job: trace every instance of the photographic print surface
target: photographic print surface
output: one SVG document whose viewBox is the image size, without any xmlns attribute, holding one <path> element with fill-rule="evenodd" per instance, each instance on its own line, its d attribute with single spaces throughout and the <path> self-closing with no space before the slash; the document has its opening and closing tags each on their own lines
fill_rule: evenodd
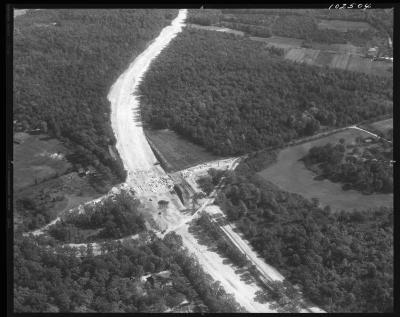
<svg viewBox="0 0 400 317">
<path fill-rule="evenodd" d="M 237 313 L 352 313 L 393 312 L 393 9 L 357 8 L 328 8 L 324 9 L 227 9 L 14 9 L 13 42 L 13 180 L 13 312 L 18 313 Z"/>
</svg>

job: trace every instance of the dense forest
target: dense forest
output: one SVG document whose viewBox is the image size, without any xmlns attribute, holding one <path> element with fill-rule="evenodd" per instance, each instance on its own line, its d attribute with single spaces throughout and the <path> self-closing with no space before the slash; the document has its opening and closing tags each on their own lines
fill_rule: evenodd
<svg viewBox="0 0 400 317">
<path fill-rule="evenodd" d="M 235 302 L 233 296 L 226 294 L 218 282 L 214 282 L 209 275 L 204 272 L 196 259 L 189 255 L 186 249 L 182 249 L 181 237 L 171 232 L 161 240 L 150 234 L 150 238 L 132 241 L 128 244 L 110 243 L 105 247 L 108 251 L 98 256 L 93 256 L 90 247 L 85 257 L 78 257 L 73 249 L 66 247 L 55 247 L 57 252 L 53 250 L 55 241 L 50 238 L 16 237 L 14 247 L 14 312 L 82 312 L 115 313 L 156 312 L 173 311 L 185 301 L 191 303 L 193 312 L 239 312 L 244 310 Z M 166 270 L 171 273 L 167 281 L 149 283 L 140 279 L 146 274 L 151 274 Z M 53 245 L 49 249 L 48 244 Z"/>
<path fill-rule="evenodd" d="M 72 162 L 83 166 L 94 165 L 99 173 L 105 178 L 118 182 L 125 179 L 125 173 L 120 159 L 114 160 L 109 152 L 108 145 L 114 145 L 116 141 L 111 128 L 110 119 L 110 106 L 107 96 L 110 87 L 136 55 L 142 52 L 149 41 L 156 37 L 162 28 L 170 23 L 170 19 L 176 16 L 177 10 L 72 10 L 60 9 L 29 12 L 15 20 L 14 31 L 14 101 L 13 112 L 15 123 L 15 129 L 25 131 L 38 128 L 55 136 L 71 145 L 75 153 L 69 158 Z"/>
<path fill-rule="evenodd" d="M 215 200 L 226 214 L 229 220 L 234 222 L 256 250 L 264 257 L 267 262 L 275 267 L 292 283 L 299 286 L 307 299 L 329 312 L 392 312 L 393 305 L 393 210 L 384 208 L 374 210 L 333 213 L 329 207 L 320 208 L 317 200 L 309 201 L 298 195 L 279 190 L 276 186 L 257 176 L 249 165 L 245 163 L 238 166 L 238 171 L 227 174 L 225 187 Z"/>
<path fill-rule="evenodd" d="M 326 178 L 332 181 L 343 183 L 343 189 L 355 189 L 367 194 L 371 194 L 375 192 L 382 193 L 393 193 L 393 168 L 390 162 L 393 158 L 393 147 L 385 141 L 381 141 L 382 146 L 365 148 L 361 151 L 359 146 L 346 145 L 346 142 L 343 138 L 339 143 L 334 145 L 329 143 L 323 146 L 315 146 L 311 148 L 306 156 L 302 159 L 306 167 L 317 173 L 318 178 L 322 179 Z M 346 151 L 346 148 L 352 148 L 352 151 Z"/>
<path fill-rule="evenodd" d="M 355 45 L 366 46 L 375 36 L 386 38 L 387 34 L 393 37 L 393 12 L 382 10 L 305 10 L 258 9 L 226 9 L 222 10 L 189 10 L 188 22 L 204 25 L 217 25 L 243 31 L 250 35 L 263 37 L 278 36 L 297 38 L 315 42 L 332 44 L 337 43 L 346 44 L 348 41 Z M 318 26 L 319 19 L 330 19 L 362 22 L 366 22 L 375 27 L 365 31 L 361 31 L 353 29 L 343 32 L 332 29 L 320 29 Z"/>
<path fill-rule="evenodd" d="M 392 111 L 392 79 L 339 70 L 327 69 L 292 63 L 279 57 L 279 52 L 274 52 L 265 48 L 265 44 L 225 33 L 187 29 L 173 41 L 151 66 L 140 87 L 142 119 L 156 128 L 170 128 L 219 155 L 236 155 L 271 146 L 277 146 L 296 138 L 316 133 L 323 126 L 345 126 Z"/>
<path fill-rule="evenodd" d="M 95 205 L 85 205 L 82 213 L 78 210 L 68 214 L 60 221 L 53 225 L 49 229 L 49 233 L 52 237 L 61 242 L 78 243 L 98 241 L 100 239 L 117 239 L 142 232 L 145 228 L 145 221 L 143 216 L 138 209 L 140 202 L 127 193 L 123 191 L 115 197 L 108 197 L 100 203 Z"/>
</svg>

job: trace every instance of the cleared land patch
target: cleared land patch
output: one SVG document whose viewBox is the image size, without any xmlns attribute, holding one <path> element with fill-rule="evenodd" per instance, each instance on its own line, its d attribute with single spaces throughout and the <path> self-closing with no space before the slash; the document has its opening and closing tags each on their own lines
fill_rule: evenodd
<svg viewBox="0 0 400 317">
<path fill-rule="evenodd" d="M 75 171 L 43 182 L 37 185 L 30 186 L 14 192 L 14 220 L 16 224 L 20 224 L 24 223 L 30 229 L 34 229 L 43 225 L 59 216 L 68 210 L 76 207 L 83 203 L 91 200 L 101 195 L 94 189 L 90 183 L 89 176 L 80 177 Z M 39 217 L 40 218 L 33 222 L 31 218 Z M 26 204 L 27 201 L 31 203 Z"/>
<path fill-rule="evenodd" d="M 351 55 L 347 53 L 345 54 L 339 54 L 335 55 L 331 62 L 329 66 L 333 68 L 337 68 L 345 70 L 347 67 L 349 62 L 350 56 Z"/>
<path fill-rule="evenodd" d="M 182 170 L 195 165 L 219 159 L 221 158 L 210 153 L 200 146 L 184 139 L 174 132 L 168 129 L 158 130 L 153 130 L 149 129 L 145 131 L 147 137 L 157 152 L 161 153 L 162 157 L 161 160 L 165 160 L 167 164 L 163 163 L 167 168 L 167 172 Z"/>
<path fill-rule="evenodd" d="M 326 66 L 330 64 L 332 60 L 335 55 L 335 53 L 329 52 L 319 51 L 319 53 L 315 59 L 314 62 L 315 65 L 320 66 Z"/>
<path fill-rule="evenodd" d="M 388 119 L 380 121 L 370 124 L 368 125 L 370 126 L 374 129 L 380 132 L 385 133 L 390 129 L 393 129 L 393 118 L 389 118 L 391 119 Z"/>
<path fill-rule="evenodd" d="M 65 158 L 68 151 L 58 140 L 50 138 L 43 134 L 35 135 L 31 135 L 24 133 L 16 133 L 14 137 L 14 158 L 13 162 L 14 166 L 14 189 L 20 189 L 66 173 L 72 166 Z"/>
<path fill-rule="evenodd" d="M 317 50 L 308 48 L 291 48 L 286 50 L 285 59 L 295 62 L 318 66 L 327 66 L 331 68 L 335 68 L 357 72 L 361 72 L 366 74 L 390 77 L 392 75 L 393 63 L 385 61 L 374 61 L 369 58 L 366 58 L 362 56 L 349 53 L 337 53 L 330 51 Z"/>
<path fill-rule="evenodd" d="M 272 46 L 286 50 L 289 50 L 293 48 L 300 48 L 303 42 L 303 40 L 294 38 L 284 37 L 273 36 L 268 38 L 258 37 L 248 37 L 252 40 L 254 40 L 264 42 Z"/>
<path fill-rule="evenodd" d="M 353 190 L 344 191 L 341 184 L 332 182 L 327 180 L 319 181 L 314 179 L 316 175 L 305 167 L 303 162 L 298 160 L 306 155 L 311 147 L 323 145 L 327 143 L 337 143 L 341 138 L 345 139 L 347 144 L 353 141 L 359 136 L 363 138 L 370 137 L 370 135 L 362 131 L 352 129 L 341 132 L 316 140 L 286 148 L 279 152 L 277 162 L 259 173 L 264 179 L 277 185 L 287 191 L 299 194 L 309 199 L 317 198 L 323 206 L 329 205 L 333 211 L 347 210 L 351 210 L 355 209 L 359 210 L 382 206 L 393 207 L 393 194 L 380 194 L 364 195 L 357 191 Z"/>
<path fill-rule="evenodd" d="M 42 226 L 66 211 L 77 206 L 82 203 L 94 199 L 100 195 L 94 187 L 98 182 L 92 174 L 88 175 L 84 174 L 78 175 L 78 172 L 71 172 L 74 168 L 71 163 L 66 158 L 70 153 L 69 149 L 64 146 L 61 142 L 44 134 L 30 134 L 22 132 L 14 133 L 14 152 L 13 185 L 14 193 L 13 197 L 14 201 L 14 223 L 19 225 L 22 224 L 24 228 L 31 230 Z"/>
<path fill-rule="evenodd" d="M 372 29 L 372 28 L 368 23 L 359 21 L 355 21 L 335 20 L 329 20 L 321 19 L 318 24 L 317 23 L 319 29 L 331 29 L 336 30 L 342 32 L 346 32 L 350 30 L 355 30 L 364 31 Z"/>
</svg>

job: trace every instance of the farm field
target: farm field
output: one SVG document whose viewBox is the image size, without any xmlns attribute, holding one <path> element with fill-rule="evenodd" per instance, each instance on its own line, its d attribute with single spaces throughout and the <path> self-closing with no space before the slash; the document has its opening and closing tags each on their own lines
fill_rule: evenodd
<svg viewBox="0 0 400 317">
<path fill-rule="evenodd" d="M 259 173 L 264 179 L 271 182 L 287 191 L 299 194 L 309 199 L 313 198 L 317 198 L 322 206 L 330 206 L 333 211 L 360 209 L 366 209 L 381 206 L 393 206 L 393 194 L 380 194 L 364 195 L 357 191 L 353 190 L 343 191 L 341 183 L 334 183 L 328 180 L 318 181 L 313 178 L 317 175 L 305 167 L 303 162 L 299 160 L 306 155 L 311 147 L 316 146 L 320 146 L 330 142 L 335 143 L 344 138 L 348 144 L 353 141 L 359 136 L 363 138 L 370 136 L 362 131 L 351 129 L 334 134 L 320 139 L 286 148 L 280 151 L 277 158 L 277 162 Z"/>
<path fill-rule="evenodd" d="M 16 190 L 39 183 L 47 179 L 64 174 L 73 166 L 64 158 L 68 151 L 58 140 L 49 137 L 43 134 L 35 135 L 19 132 L 14 134 L 14 158 L 13 162 L 14 166 L 14 190 Z"/>
<path fill-rule="evenodd" d="M 347 44 L 331 44 L 317 43 L 313 42 L 311 45 L 313 49 L 315 49 L 323 51 L 330 51 L 338 53 L 348 53 L 352 54 L 365 55 L 366 51 L 366 49 L 362 47 L 353 45 L 349 43 Z"/>
<path fill-rule="evenodd" d="M 202 163 L 219 159 L 219 157 L 210 153 L 201 147 L 182 138 L 174 132 L 168 129 L 160 130 L 154 130 L 148 129 L 144 132 L 151 143 L 162 156 L 167 163 L 163 162 L 168 172 L 178 171 Z"/>
<path fill-rule="evenodd" d="M 387 119 L 364 125 L 364 127 L 368 130 L 372 132 L 380 132 L 385 134 L 389 129 L 393 129 L 393 118 L 389 118 L 391 119 Z"/>
<path fill-rule="evenodd" d="M 342 32 L 346 32 L 349 30 L 355 30 L 364 31 L 369 30 L 374 28 L 366 22 L 355 21 L 337 20 L 333 20 L 321 19 L 317 24 L 318 28 L 321 29 L 331 29 L 336 30 Z"/>
<path fill-rule="evenodd" d="M 285 51 L 289 50 L 293 48 L 300 48 L 303 42 L 303 40 L 294 38 L 284 37 L 274 36 L 272 36 L 268 38 L 258 37 L 248 37 L 252 40 L 254 40 L 264 42 L 270 45 L 275 47 L 284 49 Z"/>
<path fill-rule="evenodd" d="M 290 48 L 285 54 L 284 58 L 298 63 L 304 63 L 310 65 L 320 66 L 322 67 L 327 66 L 331 68 L 335 68 L 357 72 L 362 72 L 368 74 L 373 74 L 381 76 L 392 76 L 393 63 L 382 61 L 373 61 L 369 58 L 365 58 L 361 56 L 348 53 L 336 53 L 329 51 L 325 51 L 306 48 Z"/>
</svg>

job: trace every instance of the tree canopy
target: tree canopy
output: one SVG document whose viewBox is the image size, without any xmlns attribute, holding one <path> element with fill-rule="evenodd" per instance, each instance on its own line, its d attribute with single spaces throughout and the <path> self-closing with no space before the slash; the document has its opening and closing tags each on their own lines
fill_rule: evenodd
<svg viewBox="0 0 400 317">
<path fill-rule="evenodd" d="M 136 55 L 142 52 L 149 41 L 156 37 L 162 28 L 169 23 L 178 10 L 108 10 L 95 9 L 89 10 L 68 10 L 64 9 L 50 10 L 45 9 L 24 15 L 15 20 L 13 48 L 14 58 L 14 120 L 22 124 L 21 128 L 27 130 L 46 127 L 50 133 L 70 143 L 75 153 L 71 160 L 84 166 L 93 165 L 104 177 L 118 182 L 125 178 L 125 172 L 120 159 L 114 160 L 110 154 L 108 146 L 116 143 L 110 122 L 110 106 L 107 96 L 110 87 Z"/>
<path fill-rule="evenodd" d="M 255 174 L 247 166 L 226 178 L 227 185 L 215 200 L 226 214 L 229 220 L 234 222 L 238 228 L 267 262 L 277 268 L 292 284 L 300 286 L 305 298 L 329 312 L 391 312 L 393 308 L 393 208 L 379 208 L 375 210 L 331 212 L 329 207 L 322 209 L 317 200 L 309 201 L 299 195 L 285 192 Z"/>
<path fill-rule="evenodd" d="M 142 119 L 156 128 L 170 128 L 217 154 L 228 155 L 236 155 L 271 146 L 278 146 L 290 140 L 317 132 L 321 126 L 343 126 L 388 113 L 392 112 L 392 79 L 339 70 L 327 69 L 293 63 L 285 60 L 262 43 L 233 35 L 210 31 L 186 29 L 179 37 L 175 38 L 153 63 L 140 86 Z"/>
</svg>

